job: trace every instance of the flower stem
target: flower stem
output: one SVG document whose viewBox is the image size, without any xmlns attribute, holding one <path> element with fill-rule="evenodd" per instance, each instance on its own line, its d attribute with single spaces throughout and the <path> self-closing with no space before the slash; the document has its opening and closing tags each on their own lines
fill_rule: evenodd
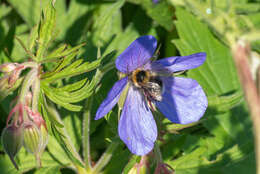
<svg viewBox="0 0 260 174">
<path fill-rule="evenodd" d="M 92 174 L 92 173 L 87 171 L 86 169 L 81 167 L 82 166 L 76 165 L 76 169 L 78 174 Z"/>
<path fill-rule="evenodd" d="M 33 85 L 33 89 L 31 90 L 33 90 L 32 105 L 32 111 L 35 112 L 38 110 L 38 102 L 40 90 L 40 81 L 38 77 L 34 79 L 36 80 L 35 81 Z"/>
<path fill-rule="evenodd" d="M 251 113 L 250 115 L 253 123 L 255 142 L 256 160 L 257 174 L 260 174 L 260 122 L 260 98 L 258 94 L 257 89 L 252 76 L 251 73 L 248 60 L 250 52 L 250 50 L 249 45 L 248 45 L 244 43 L 240 44 L 238 44 L 240 43 L 236 44 L 232 47 L 233 57 L 235 64 L 237 68 L 239 78 L 244 91 L 245 97 L 247 101 L 248 106 Z"/>
<path fill-rule="evenodd" d="M 160 148 L 157 142 L 156 142 L 154 146 L 154 151 L 157 162 L 158 163 L 162 163 L 163 161 L 163 159 L 161 153 Z"/>
<path fill-rule="evenodd" d="M 86 170 L 88 170 L 92 168 L 91 165 L 90 146 L 90 128 L 90 124 L 91 110 L 93 101 L 93 97 L 91 95 L 91 97 L 87 99 L 85 106 L 85 110 L 83 114 L 83 150 Z"/>
<path fill-rule="evenodd" d="M 93 173 L 100 173 L 101 170 L 105 167 L 112 157 L 113 153 L 116 149 L 119 144 L 118 142 L 111 142 L 111 143 L 107 149 L 101 157 L 95 166 L 93 170 Z"/>
<path fill-rule="evenodd" d="M 23 81 L 23 82 L 20 93 L 19 102 L 24 103 L 25 103 L 26 94 L 27 94 L 31 86 L 37 75 L 37 69 L 32 69 L 26 76 L 24 80 Z"/>
</svg>

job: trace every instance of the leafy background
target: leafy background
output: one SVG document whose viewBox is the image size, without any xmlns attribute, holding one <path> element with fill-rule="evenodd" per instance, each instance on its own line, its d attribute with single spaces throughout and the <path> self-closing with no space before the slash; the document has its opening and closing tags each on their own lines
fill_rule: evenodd
<svg viewBox="0 0 260 174">
<path fill-rule="evenodd" d="M 185 174 L 206 173 L 219 174 L 236 173 L 240 174 L 256 172 L 253 134 L 251 122 L 232 58 L 230 48 L 207 22 L 202 20 L 194 15 L 194 10 L 188 7 L 184 8 L 177 5 L 174 0 L 167 1 L 163 0 L 156 4 L 149 0 L 120 0 L 116 1 L 100 0 L 59 0 L 55 3 L 56 15 L 56 26 L 57 34 L 50 45 L 47 51 L 51 52 L 65 43 L 73 47 L 82 43 L 87 43 L 77 52 L 76 61 L 81 59 L 85 62 L 91 62 L 100 56 L 109 56 L 105 63 L 113 62 L 118 55 L 133 41 L 139 36 L 151 34 L 155 36 L 161 44 L 159 58 L 180 55 L 187 55 L 202 51 L 207 53 L 207 61 L 199 68 L 189 71 L 184 75 L 197 80 L 205 90 L 209 101 L 209 106 L 205 115 L 199 122 L 190 127 L 171 124 L 167 119 L 163 120 L 163 127 L 169 132 L 161 136 L 164 140 L 159 142 L 164 162 L 172 166 L 177 174 Z M 23 62 L 29 57 L 15 38 L 16 35 L 26 44 L 30 44 L 31 30 L 39 23 L 41 12 L 50 1 L 44 0 L 1 0 L 0 5 L 0 63 L 9 62 Z M 66 151 L 74 151 L 63 145 L 62 141 L 50 135 L 48 146 L 42 157 L 42 168 L 36 169 L 33 155 L 29 154 L 23 149 L 19 152 L 17 159 L 20 170 L 15 169 L 1 146 L 0 163 L 1 174 L 26 173 L 44 174 L 53 173 L 75 173 L 73 154 Z M 100 79 L 101 83 L 99 92 L 95 94 L 91 116 L 90 138 L 91 142 L 91 155 L 94 164 L 109 145 L 111 139 L 117 139 L 117 119 L 116 108 L 106 118 L 97 121 L 93 120 L 97 108 L 104 98 L 114 82 L 118 80 L 116 70 L 112 69 Z M 82 153 L 84 147 L 82 143 L 82 124 L 86 102 L 75 99 L 78 107 L 71 109 L 71 105 L 59 105 L 58 110 L 62 118 L 61 123 L 70 139 L 77 152 Z M 108 164 L 104 169 L 102 173 L 126 173 L 130 170 L 124 166 L 131 166 L 135 159 L 121 141 Z M 237 15 L 243 15 L 250 20 L 256 29 L 260 29 L 260 0 L 233 0 L 232 2 L 237 11 Z M 5 128 L 5 121 L 10 110 L 9 104 L 17 94 L 16 90 L 11 95 L 0 102 L 0 123 L 1 129 Z M 92 79 L 93 71 L 75 77 L 57 80 L 57 84 L 67 84 L 87 78 Z M 225 8 L 225 0 L 215 1 L 214 7 L 221 9 Z M 48 85 L 53 79 L 46 79 L 42 85 L 46 93 L 51 90 Z M 259 53 L 259 41 L 252 43 L 252 48 Z M 213 3 L 205 0 L 203 4 L 210 8 Z M 52 69 L 52 63 L 46 65 L 46 69 Z M 180 5 L 186 1 L 179 1 Z M 67 111 L 66 107 L 74 111 Z M 85 91 L 86 95 L 91 95 Z"/>
</svg>

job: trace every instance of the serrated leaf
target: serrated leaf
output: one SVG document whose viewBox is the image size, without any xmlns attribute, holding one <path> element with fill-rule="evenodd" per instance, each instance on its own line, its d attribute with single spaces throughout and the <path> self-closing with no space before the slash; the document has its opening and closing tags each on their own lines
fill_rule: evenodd
<svg viewBox="0 0 260 174">
<path fill-rule="evenodd" d="M 52 39 L 54 35 L 54 31 L 56 19 L 56 12 L 51 2 L 50 2 L 46 9 L 45 10 L 41 18 L 42 18 L 41 20 L 39 32 L 38 43 L 38 47 L 36 55 L 38 61 L 41 61 L 43 58 L 44 53 L 47 48 L 49 43 Z"/>
<path fill-rule="evenodd" d="M 86 62 L 80 65 L 77 64 L 81 61 L 83 60 L 78 60 L 77 63 L 73 64 L 72 64 L 69 66 L 47 78 L 45 78 L 42 80 L 46 83 L 50 83 L 57 80 L 70 77 L 84 73 L 91 71 L 97 68 L 101 63 L 103 59 L 101 58 L 99 59 L 94 61 L 90 63 L 88 62 Z M 78 66 L 75 66 L 76 65 Z"/>
<path fill-rule="evenodd" d="M 57 116 L 53 113 L 54 111 L 49 107 L 48 106 L 47 102 L 44 96 L 43 92 L 42 91 L 40 97 L 40 102 L 42 107 L 41 108 L 43 115 L 45 119 L 46 122 L 47 120 L 47 127 L 50 132 L 52 130 L 51 125 L 52 124 L 53 124 L 58 127 L 63 128 L 64 126 L 62 122 L 56 117 L 54 116 Z"/>
<path fill-rule="evenodd" d="M 59 88 L 48 87 L 46 84 L 42 83 L 42 88 L 47 97 L 55 103 L 60 105 L 69 110 L 74 111 L 80 111 L 82 107 L 82 106 L 73 105 L 70 103 L 75 103 L 80 101 L 90 96 L 93 92 L 94 86 L 95 88 L 96 82 L 94 78 L 91 82 L 87 82 L 86 84 L 81 87 L 77 87 L 77 90 L 71 91 L 66 91 L 62 90 Z M 75 85 L 71 85 L 70 87 L 74 87 L 75 89 Z M 63 87 L 62 89 L 67 89 Z M 79 84 L 77 81 L 76 84 Z"/>
<path fill-rule="evenodd" d="M 65 166 L 70 164 L 71 162 L 69 158 L 66 153 L 66 152 L 63 148 L 55 138 L 54 136 L 49 136 L 48 144 L 47 145 L 48 151 L 49 151 L 51 155 L 53 155 L 58 162 L 62 165 Z"/>
<path fill-rule="evenodd" d="M 35 173 L 34 171 L 34 174 L 55 174 L 53 173 L 57 174 L 61 174 L 60 169 L 62 167 L 58 166 L 54 166 L 52 167 L 46 167 L 38 169 Z"/>
<path fill-rule="evenodd" d="M 235 92 L 235 93 L 223 96 L 209 96 L 208 99 L 208 103 L 209 107 L 213 107 L 217 109 L 218 112 L 224 112 L 228 111 L 235 106 L 239 104 L 243 101 L 243 93 L 240 91 Z"/>
<path fill-rule="evenodd" d="M 235 90 L 239 89 L 239 83 L 233 61 L 231 55 L 230 50 L 216 39 L 214 37 L 206 26 L 198 21 L 197 19 L 187 12 L 179 8 L 178 8 L 176 12 L 177 18 L 176 26 L 179 35 L 181 39 L 177 40 L 174 40 L 174 42 L 181 53 L 181 55 L 187 55 L 199 52 L 206 52 L 207 56 L 206 60 L 204 64 L 198 68 L 188 71 L 188 76 L 192 78 L 197 80 L 199 83 L 205 90 L 208 95 L 219 95 Z"/>
<path fill-rule="evenodd" d="M 155 4 L 150 0 L 145 3 L 143 3 L 143 8 L 145 8 L 147 12 L 148 15 L 159 24 L 165 28 L 166 30 L 170 31 L 172 30 L 174 25 L 173 24 L 173 20 L 172 22 L 173 16 L 173 8 L 169 5 L 167 1 L 162 1 L 156 4 Z"/>
<path fill-rule="evenodd" d="M 71 140 L 75 146 L 78 152 L 80 150 L 82 135 L 82 122 L 77 114 L 70 114 L 72 115 L 67 115 L 63 120 L 67 131 L 71 139 Z"/>
<path fill-rule="evenodd" d="M 216 39 L 207 27 L 186 11 L 178 8 L 176 13 L 178 21 L 176 23 L 177 31 L 181 39 L 173 41 L 183 56 L 199 52 L 207 52 L 207 57 L 206 62 L 200 67 L 187 72 L 188 76 L 198 81 L 203 87 L 208 96 L 209 102 L 209 106 L 205 116 L 201 120 L 202 125 L 207 129 L 208 133 L 204 133 L 205 137 L 200 134 L 187 137 L 185 145 L 183 147 L 184 154 L 175 161 L 168 161 L 178 174 L 187 173 L 193 174 L 200 173 L 234 173 L 234 166 L 244 159 L 250 159 L 254 156 L 253 145 L 253 139 L 250 119 L 240 87 L 235 69 L 229 49 Z M 255 164 L 249 166 L 248 170 L 255 171 Z"/>
<path fill-rule="evenodd" d="M 54 75 L 63 69 L 64 67 L 69 66 L 72 60 L 73 59 L 74 59 L 78 52 L 76 51 L 69 55 L 64 57 L 63 59 L 59 61 L 57 65 L 54 69 L 53 71 L 49 72 L 47 72 L 41 75 L 41 78 L 44 79 L 50 77 Z"/>
<path fill-rule="evenodd" d="M 173 14 L 174 9 L 169 4 L 167 1 L 158 1 L 158 3 L 155 3 L 151 0 L 128 0 L 133 3 L 139 4 L 145 9 L 148 16 L 150 17 L 160 25 L 166 29 L 166 30 L 170 31 L 172 30 L 174 26 L 173 22 L 174 12 Z"/>
<path fill-rule="evenodd" d="M 94 39 L 93 39 L 97 46 L 100 47 L 104 45 L 103 43 L 105 39 L 106 40 L 107 40 L 105 36 L 106 34 L 107 36 L 108 31 L 114 32 L 116 31 L 111 30 L 112 28 L 114 15 L 119 12 L 119 10 L 123 5 L 125 1 L 126 0 L 120 0 L 118 1 L 117 1 L 111 5 L 107 6 L 105 6 L 104 10 L 101 10 L 101 15 L 96 19 L 93 27 L 95 32 L 93 34 Z M 102 6 L 101 7 L 102 9 Z"/>
<path fill-rule="evenodd" d="M 76 51 L 81 48 L 81 47 L 85 45 L 85 43 L 81 43 L 83 44 L 80 44 L 74 47 L 65 49 L 66 47 L 66 45 L 65 44 L 60 47 L 59 48 L 55 50 L 46 57 L 45 56 L 45 61 L 47 61 L 47 59 L 54 60 L 58 58 L 60 58 L 66 56 L 67 56 L 72 53 Z"/>
<path fill-rule="evenodd" d="M 63 44 L 59 46 L 57 47 L 59 48 L 54 49 L 51 53 L 47 54 L 49 55 L 44 58 L 46 59 L 50 59 L 54 58 L 54 59 L 59 58 L 58 54 L 59 55 L 66 49 L 67 45 L 68 44 Z"/>
<path fill-rule="evenodd" d="M 77 152 L 77 151 L 72 142 L 71 141 L 70 137 L 69 137 L 65 128 L 58 127 L 54 125 L 53 126 L 53 130 L 52 128 L 53 133 L 56 138 L 56 139 L 65 151 L 68 156 L 73 163 L 82 166 L 80 167 L 84 167 L 84 163 L 82 162 L 81 158 Z M 45 105 L 45 107 L 53 116 L 54 117 L 60 122 L 62 122 L 58 113 L 54 107 L 54 106 Z"/>
<path fill-rule="evenodd" d="M 8 1 L 20 15 L 25 22 L 31 27 L 35 25 L 39 21 L 40 17 L 40 12 L 42 7 L 45 7 L 48 1 L 41 1 L 43 2 L 32 0 L 27 0 L 23 1 L 15 0 L 8 0 Z M 31 10 L 28 10 L 29 9 Z"/>
<path fill-rule="evenodd" d="M 29 47 L 28 47 L 31 52 L 33 52 L 33 48 L 35 47 L 37 36 L 38 38 L 38 27 L 40 26 L 37 25 L 35 26 L 31 29 L 30 36 L 28 42 Z"/>
<path fill-rule="evenodd" d="M 78 81 L 74 83 L 70 84 L 67 85 L 59 88 L 55 88 L 54 90 L 58 92 L 60 91 L 64 91 L 68 92 L 75 91 L 83 87 L 83 86 L 87 81 L 87 79 L 83 79 L 83 80 Z"/>
<path fill-rule="evenodd" d="M 60 98 L 58 97 L 53 93 L 52 92 L 49 88 L 45 86 L 45 87 L 42 88 L 44 92 L 44 93 L 50 100 L 59 105 L 71 111 L 73 111 L 77 112 L 81 110 L 82 108 L 82 106 L 75 105 L 65 102 Z"/>
<path fill-rule="evenodd" d="M 198 173 L 203 174 L 213 173 L 220 174 L 218 173 L 224 174 L 235 173 L 242 174 L 246 172 L 247 173 L 255 173 L 255 168 L 254 164 L 252 164 L 255 159 L 254 158 L 254 153 L 250 150 L 253 148 L 252 143 L 246 143 L 242 146 L 234 146 L 225 151 L 224 153 L 220 155 L 214 160 L 210 161 L 205 158 L 203 158 L 203 154 L 208 150 L 204 147 L 199 148 L 195 150 L 189 154 L 182 157 L 170 163 L 174 168 L 176 173 L 177 174 Z M 248 160 L 250 160 L 250 163 L 247 163 Z"/>
</svg>

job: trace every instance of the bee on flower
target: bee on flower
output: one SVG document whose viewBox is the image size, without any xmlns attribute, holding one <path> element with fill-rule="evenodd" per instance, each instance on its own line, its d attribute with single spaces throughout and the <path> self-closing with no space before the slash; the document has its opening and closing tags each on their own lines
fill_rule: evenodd
<svg viewBox="0 0 260 174">
<path fill-rule="evenodd" d="M 106 99 L 102 102 L 97 111 L 95 120 L 102 118 L 116 105 L 124 89 L 128 90 L 119 122 L 118 129 L 119 137 L 126 145 L 131 152 L 137 155 L 145 155 L 151 151 L 157 138 L 157 127 L 151 111 L 155 110 L 155 106 L 159 109 L 162 114 L 173 123 L 183 124 L 187 124 L 198 121 L 204 114 L 208 105 L 207 98 L 201 86 L 196 81 L 192 79 L 172 76 L 172 73 L 195 68 L 203 64 L 206 59 L 206 53 L 198 53 L 187 56 L 170 57 L 154 61 L 149 60 L 152 58 L 157 46 L 157 40 L 152 36 L 147 35 L 138 38 L 133 42 L 117 58 L 115 62 L 116 67 L 120 72 L 125 74 L 125 77 L 116 82 L 108 94 Z"/>
</svg>

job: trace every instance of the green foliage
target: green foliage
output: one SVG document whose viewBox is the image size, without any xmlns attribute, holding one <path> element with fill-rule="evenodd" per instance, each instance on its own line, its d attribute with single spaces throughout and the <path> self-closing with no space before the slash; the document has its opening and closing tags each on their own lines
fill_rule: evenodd
<svg viewBox="0 0 260 174">
<path fill-rule="evenodd" d="M 202 121 L 202 125 L 206 128 L 209 134 L 199 135 L 190 135 L 186 137 L 182 147 L 185 153 L 183 156 L 173 161 L 168 161 L 176 170 L 176 174 L 187 173 L 244 173 L 247 169 L 251 173 L 255 172 L 255 164 L 244 165 L 245 162 L 254 160 L 254 151 L 253 140 L 247 138 L 252 136 L 248 112 L 244 104 L 231 56 L 228 48 L 215 39 L 206 26 L 193 17 L 192 15 L 181 9 L 177 9 L 177 16 L 178 20 L 176 25 L 180 39 L 174 41 L 177 47 L 180 51 L 182 55 L 186 55 L 196 52 L 205 51 L 207 54 L 207 60 L 204 65 L 187 73 L 189 77 L 196 79 L 204 88 L 209 97 L 209 106 L 208 111 L 205 117 Z M 231 94 L 226 94 L 235 91 Z M 215 95 L 222 95 L 218 97 Z M 181 138 L 179 141 L 183 141 Z"/>
<path fill-rule="evenodd" d="M 47 149 L 41 156 L 42 166 L 38 169 L 33 155 L 28 154 L 23 147 L 15 159 L 20 169 L 16 170 L 0 145 L 0 167 L 3 174 L 33 173 L 37 174 L 66 173 L 82 173 L 91 171 L 94 164 L 98 164 L 93 168 L 105 174 L 116 173 L 122 173 L 127 174 L 135 164 L 140 162 L 140 157 L 132 155 L 119 138 L 117 131 L 118 117 L 123 101 L 101 120 L 93 121 L 97 108 L 106 97 L 108 92 L 118 78 L 114 63 L 117 56 L 133 41 L 141 35 L 155 35 L 161 48 L 159 58 L 205 52 L 207 53 L 207 60 L 201 67 L 187 71 L 183 76 L 197 80 L 207 94 L 209 106 L 204 117 L 199 122 L 186 125 L 172 124 L 168 119 L 157 118 L 159 131 L 158 143 L 161 149 L 163 161 L 175 169 L 175 174 L 198 174 L 255 173 L 255 155 L 251 121 L 247 107 L 233 61 L 227 36 L 240 35 L 246 38 L 253 38 L 251 44 L 253 50 L 259 55 L 259 45 L 260 11 L 259 0 L 234 0 L 229 4 L 227 0 L 213 1 L 160 0 L 156 5 L 150 0 L 120 0 L 116 1 L 90 0 L 53 1 L 47 0 L 8 0 L 0 2 L 0 64 L 7 62 L 17 62 L 21 63 L 33 60 L 39 64 L 40 94 L 38 105 L 39 113 L 44 117 L 49 135 Z M 12 88 L 6 88 L 0 92 L 1 129 L 5 128 L 5 122 L 15 98 L 19 97 L 20 87 L 27 72 L 26 69 Z M 154 173 L 157 157 L 152 153 L 148 156 L 150 173 Z M 230 27 L 227 18 L 236 23 Z M 91 165 L 85 164 L 89 156 Z M 206 13 L 210 6 L 211 14 Z M 60 170 L 68 168 L 73 170 L 69 171 Z M 176 6 L 180 4 L 183 8 Z M 5 86 L 0 85 L 0 89 Z"/>
</svg>

